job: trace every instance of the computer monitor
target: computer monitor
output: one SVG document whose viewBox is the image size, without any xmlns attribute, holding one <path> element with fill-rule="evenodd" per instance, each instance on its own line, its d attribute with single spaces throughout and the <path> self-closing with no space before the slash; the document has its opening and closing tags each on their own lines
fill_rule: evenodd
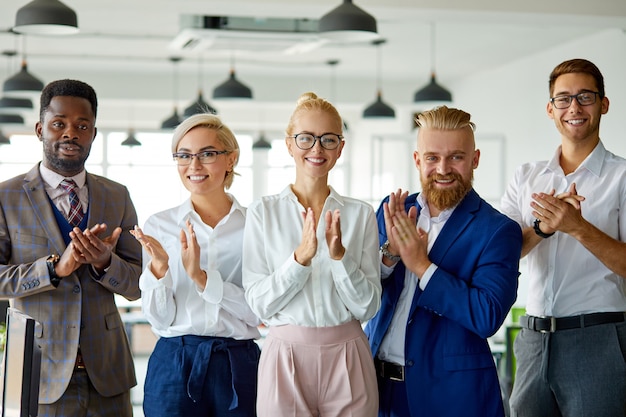
<svg viewBox="0 0 626 417">
<path fill-rule="evenodd" d="M 2 374 L 0 381 L 2 388 L 2 406 L 1 417 L 36 417 L 38 413 L 38 402 L 41 360 L 41 349 L 35 342 L 35 320 L 29 316 L 10 306 L 7 310 L 6 333 L 6 342 L 3 359 Z"/>
</svg>

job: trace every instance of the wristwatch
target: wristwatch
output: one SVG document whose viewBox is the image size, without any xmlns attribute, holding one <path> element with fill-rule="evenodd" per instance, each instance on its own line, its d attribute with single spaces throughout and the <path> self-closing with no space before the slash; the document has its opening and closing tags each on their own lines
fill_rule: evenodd
<svg viewBox="0 0 626 417">
<path fill-rule="evenodd" d="M 390 242 L 387 240 L 381 247 L 380 249 L 383 255 L 389 259 L 394 262 L 397 262 L 401 260 L 401 256 L 397 255 L 394 255 L 389 252 L 389 248 Z"/>
<path fill-rule="evenodd" d="M 539 219 L 535 219 L 534 223 L 533 224 L 533 228 L 536 234 L 541 237 L 545 239 L 546 238 L 548 238 L 555 234 L 555 232 L 549 233 L 545 233 L 540 229 L 539 224 L 541 222 Z"/>
<path fill-rule="evenodd" d="M 62 278 L 57 275 L 55 271 L 55 265 L 59 262 L 60 258 L 60 256 L 56 254 L 52 254 L 46 259 L 46 263 L 48 270 L 50 278 L 50 280 L 53 286 L 58 287 L 59 284 Z"/>
</svg>

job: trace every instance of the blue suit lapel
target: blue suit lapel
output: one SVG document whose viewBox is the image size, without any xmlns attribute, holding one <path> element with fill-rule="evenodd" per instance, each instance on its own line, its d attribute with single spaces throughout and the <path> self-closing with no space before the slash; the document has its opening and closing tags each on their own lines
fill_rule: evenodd
<svg viewBox="0 0 626 417">
<path fill-rule="evenodd" d="M 472 189 L 461 202 L 447 221 L 433 245 L 428 255 L 430 260 L 439 267 L 442 267 L 442 263 L 445 256 L 452 245 L 460 236 L 474 218 L 474 213 L 479 210 L 480 203 L 480 199 L 477 193 Z M 419 296 L 423 292 L 418 284 L 413 300 L 409 317 L 413 316 L 417 308 Z"/>
</svg>

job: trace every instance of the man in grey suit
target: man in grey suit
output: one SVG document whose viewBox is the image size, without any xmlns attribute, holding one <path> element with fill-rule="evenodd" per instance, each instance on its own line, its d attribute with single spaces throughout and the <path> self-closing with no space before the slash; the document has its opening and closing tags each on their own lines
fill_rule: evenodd
<svg viewBox="0 0 626 417">
<path fill-rule="evenodd" d="M 128 232 L 137 222 L 136 212 L 126 187 L 103 177 L 87 173 L 84 166 L 97 132 L 95 125 L 97 109 L 96 93 L 89 85 L 77 80 L 58 80 L 47 85 L 41 93 L 40 121 L 36 123 L 36 133 L 43 145 L 43 160 L 27 173 L 0 183 L 0 297 L 9 298 L 12 306 L 36 319 L 36 341 L 42 348 L 42 361 L 39 403 L 39 416 L 132 416 L 130 390 L 136 383 L 132 356 L 123 324 L 114 300 L 114 294 L 120 294 L 131 301 L 140 298 L 138 282 L 141 271 L 141 246 Z"/>
</svg>

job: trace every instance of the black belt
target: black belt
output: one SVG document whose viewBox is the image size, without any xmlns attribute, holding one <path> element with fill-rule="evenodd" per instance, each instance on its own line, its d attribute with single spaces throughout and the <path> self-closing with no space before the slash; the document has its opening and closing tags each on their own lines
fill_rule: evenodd
<svg viewBox="0 0 626 417">
<path fill-rule="evenodd" d="M 626 320 L 626 313 L 622 312 L 605 312 L 601 313 L 594 313 L 575 316 L 558 318 L 552 317 L 546 317 L 524 316 L 520 317 L 520 325 L 525 328 L 543 333 L 553 333 L 557 331 L 570 329 L 581 328 L 597 325 L 622 322 Z"/>
<path fill-rule="evenodd" d="M 394 363 L 383 361 L 375 358 L 375 365 L 378 376 L 395 381 L 405 381 L 405 367 Z"/>
</svg>

